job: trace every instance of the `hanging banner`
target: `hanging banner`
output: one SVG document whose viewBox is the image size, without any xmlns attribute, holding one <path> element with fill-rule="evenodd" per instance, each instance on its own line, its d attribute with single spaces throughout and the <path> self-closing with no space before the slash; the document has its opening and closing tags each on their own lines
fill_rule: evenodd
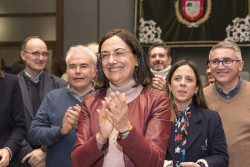
<svg viewBox="0 0 250 167">
<path fill-rule="evenodd" d="M 184 45 L 193 45 L 210 46 L 224 40 L 230 40 L 242 45 L 250 45 L 250 29 L 249 2 L 250 0 L 136 0 L 136 16 L 135 33 L 140 42 L 145 46 L 158 42 L 164 42 L 169 45 L 177 46 Z"/>
</svg>

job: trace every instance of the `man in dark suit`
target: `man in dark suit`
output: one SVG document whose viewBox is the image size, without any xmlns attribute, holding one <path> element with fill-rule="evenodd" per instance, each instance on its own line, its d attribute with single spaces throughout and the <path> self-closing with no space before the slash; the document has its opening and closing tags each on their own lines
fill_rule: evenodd
<svg viewBox="0 0 250 167">
<path fill-rule="evenodd" d="M 49 91 L 62 87 L 66 86 L 66 82 L 63 80 L 51 74 L 44 70 L 49 54 L 47 48 L 47 46 L 43 40 L 37 36 L 32 36 L 25 39 L 22 44 L 21 48 L 20 55 L 22 59 L 25 63 L 25 69 L 18 74 L 18 78 L 22 93 L 24 105 L 24 110 L 26 121 L 27 130 L 29 131 L 30 125 L 32 120 L 35 116 L 38 109 L 43 99 Z M 23 148 L 23 153 L 22 157 L 25 156 L 22 161 L 23 162 L 28 161 L 30 165 L 35 166 L 43 163 L 46 155 L 43 149 L 38 146 L 34 146 L 27 143 Z"/>
<path fill-rule="evenodd" d="M 23 109 L 23 104 L 21 92 L 17 77 L 11 74 L 3 73 L 0 67 L 0 107 L 0 145 L 0 166 L 5 167 L 9 165 L 11 167 L 15 167 L 20 165 L 20 161 L 16 160 L 15 155 L 19 152 L 22 140 L 23 140 L 26 134 L 25 119 Z"/>
<path fill-rule="evenodd" d="M 149 48 L 149 52 L 150 68 L 154 76 L 152 86 L 157 89 L 161 90 L 166 91 L 166 79 L 169 71 L 171 67 L 171 63 L 172 59 L 170 55 L 170 47 L 167 46 L 163 43 L 155 43 Z"/>
</svg>

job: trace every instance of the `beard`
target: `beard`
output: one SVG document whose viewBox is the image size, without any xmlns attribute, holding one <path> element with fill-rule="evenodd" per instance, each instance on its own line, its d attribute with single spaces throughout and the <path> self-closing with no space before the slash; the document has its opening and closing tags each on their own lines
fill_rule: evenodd
<svg viewBox="0 0 250 167">
<path fill-rule="evenodd" d="M 152 69 L 156 71 L 160 71 L 166 68 L 166 64 L 162 61 L 160 60 L 156 60 L 158 61 L 154 61 L 153 64 Z"/>
</svg>

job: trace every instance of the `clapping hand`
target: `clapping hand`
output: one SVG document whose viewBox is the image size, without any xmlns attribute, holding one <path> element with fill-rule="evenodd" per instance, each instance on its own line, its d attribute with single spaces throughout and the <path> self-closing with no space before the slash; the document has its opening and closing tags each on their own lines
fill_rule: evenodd
<svg viewBox="0 0 250 167">
<path fill-rule="evenodd" d="M 106 114 L 111 118 L 113 124 L 117 131 L 118 131 L 121 133 L 122 133 L 128 130 L 131 125 L 128 118 L 128 107 L 126 101 L 126 97 L 124 93 L 121 94 L 121 93 L 117 91 L 118 92 L 112 93 L 111 93 L 109 98 L 106 97 L 105 100 L 106 103 L 109 109 L 110 110 L 106 110 Z"/>
<path fill-rule="evenodd" d="M 107 139 L 110 135 L 112 132 L 114 127 L 111 119 L 106 113 L 106 110 L 109 110 L 105 101 L 102 101 L 102 107 L 101 109 L 97 109 L 97 111 L 99 115 L 98 114 L 99 131 L 96 136 L 97 139 L 99 143 L 105 143 Z"/>
<path fill-rule="evenodd" d="M 77 103 L 75 106 L 71 107 L 69 107 L 65 113 L 62 123 L 62 127 L 61 130 L 62 134 L 66 135 L 67 134 L 69 133 L 72 128 L 78 129 L 76 128 L 78 128 L 78 124 L 79 118 L 81 108 Z"/>
<path fill-rule="evenodd" d="M 166 91 L 166 82 L 165 78 L 161 77 L 160 75 L 156 75 L 153 79 L 153 84 L 152 82 L 153 87 L 154 87 L 159 90 Z"/>
</svg>

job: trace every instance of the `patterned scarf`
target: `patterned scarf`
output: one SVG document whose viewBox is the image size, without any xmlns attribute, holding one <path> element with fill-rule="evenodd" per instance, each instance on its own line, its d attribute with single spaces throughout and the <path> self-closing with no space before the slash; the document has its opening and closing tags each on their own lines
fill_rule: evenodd
<svg viewBox="0 0 250 167">
<path fill-rule="evenodd" d="M 178 111 L 178 109 L 176 105 L 174 105 L 174 110 L 176 114 L 176 122 L 174 123 L 174 127 L 175 145 L 175 161 L 176 167 L 180 167 L 180 163 L 185 161 L 186 147 L 188 135 L 189 129 L 189 122 L 191 115 L 191 109 L 192 101 L 187 108 L 183 111 Z"/>
</svg>

